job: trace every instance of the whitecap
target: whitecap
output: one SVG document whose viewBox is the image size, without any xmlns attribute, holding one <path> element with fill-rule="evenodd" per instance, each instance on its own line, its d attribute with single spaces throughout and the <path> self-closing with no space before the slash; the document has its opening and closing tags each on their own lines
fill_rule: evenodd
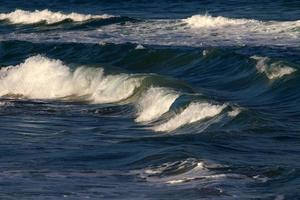
<svg viewBox="0 0 300 200">
<path fill-rule="evenodd" d="M 53 99 L 73 97 L 84 97 L 84 99 L 97 103 L 108 103 L 117 102 L 127 98 L 133 94 L 135 89 L 141 84 L 142 78 L 138 78 L 128 74 L 106 75 L 105 76 L 103 68 L 89 68 L 82 66 L 73 71 L 66 65 L 62 61 L 49 58 L 39 55 L 26 59 L 25 62 L 18 65 L 5 67 L 0 70 L 0 96 L 11 95 L 20 95 L 27 98 L 42 99 Z"/>
<path fill-rule="evenodd" d="M 182 20 L 190 26 L 194 28 L 212 28 L 228 26 L 236 26 L 243 25 L 249 23 L 253 23 L 257 24 L 260 22 L 256 20 L 240 19 L 233 19 L 220 16 L 215 17 L 208 15 L 194 15 L 190 17 Z"/>
<path fill-rule="evenodd" d="M 256 68 L 259 73 L 262 73 L 266 75 L 268 79 L 273 80 L 271 79 L 276 79 L 281 78 L 284 76 L 289 75 L 297 71 L 297 70 L 283 63 L 284 62 L 277 61 L 271 62 L 273 61 L 269 58 L 268 57 L 252 56 L 251 58 L 257 61 Z"/>
<path fill-rule="evenodd" d="M 161 132 L 162 131 L 168 131 L 166 132 L 172 131 L 178 128 L 188 124 L 208 118 L 214 117 L 215 116 L 221 113 L 222 111 L 226 106 L 227 105 L 215 105 L 207 103 L 205 103 L 191 102 L 181 113 L 177 114 L 166 122 L 159 125 L 153 127 L 153 130 Z"/>
<path fill-rule="evenodd" d="M 139 44 L 134 48 L 137 50 L 145 49 L 145 47 L 143 45 Z"/>
<path fill-rule="evenodd" d="M 234 109 L 228 112 L 228 116 L 231 117 L 235 117 L 240 114 L 241 110 L 240 108 L 234 108 Z"/>
<path fill-rule="evenodd" d="M 32 24 L 42 22 L 46 22 L 44 23 L 51 24 L 55 23 L 68 19 L 77 22 L 85 21 L 93 19 L 104 19 L 113 17 L 114 16 L 105 14 L 101 15 L 97 15 L 85 14 L 74 13 L 74 12 L 66 14 L 67 13 L 57 12 L 53 12 L 47 9 L 43 10 L 28 11 L 19 9 L 16 9 L 15 11 L 8 13 L 1 13 L 0 16 L 0 20 L 7 20 L 11 23 L 16 24 Z"/>
</svg>

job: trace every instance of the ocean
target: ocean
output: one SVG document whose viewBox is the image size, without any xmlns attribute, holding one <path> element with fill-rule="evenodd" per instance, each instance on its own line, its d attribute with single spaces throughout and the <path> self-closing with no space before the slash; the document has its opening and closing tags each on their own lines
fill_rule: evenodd
<svg viewBox="0 0 300 200">
<path fill-rule="evenodd" d="M 290 200 L 300 199 L 300 15 L 300 0 L 218 0 L 155 0 L 151 1 L 137 0 L 116 1 L 112 0 L 0 0 L 0 199 L 17 200 L 59 199 L 160 200 L 229 200 L 233 199 Z"/>
</svg>

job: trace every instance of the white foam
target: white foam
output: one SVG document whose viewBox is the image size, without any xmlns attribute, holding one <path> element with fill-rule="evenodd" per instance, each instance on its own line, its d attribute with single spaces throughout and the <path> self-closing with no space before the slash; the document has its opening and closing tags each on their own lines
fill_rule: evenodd
<svg viewBox="0 0 300 200">
<path fill-rule="evenodd" d="M 250 34 L 272 34 L 276 33 L 278 36 L 285 32 L 290 33 L 295 32 L 295 30 L 292 30 L 300 26 L 300 20 L 290 21 L 261 21 L 253 19 L 235 18 L 230 18 L 219 16 L 214 17 L 209 15 L 194 15 L 190 17 L 182 20 L 185 23 L 191 28 L 195 28 L 199 31 L 202 29 L 210 29 L 219 30 L 226 33 L 229 31 L 233 34 L 238 34 L 243 35 L 247 33 Z M 293 37 L 297 35 L 295 35 L 289 35 Z"/>
<path fill-rule="evenodd" d="M 11 102 L 0 102 L 0 107 L 9 107 L 15 105 Z"/>
<path fill-rule="evenodd" d="M 242 109 L 237 108 L 232 109 L 234 110 L 228 112 L 228 116 L 233 117 L 231 118 L 235 117 L 240 114 L 241 110 Z"/>
<path fill-rule="evenodd" d="M 134 48 L 137 50 L 145 49 L 145 47 L 143 45 L 139 44 Z"/>
<path fill-rule="evenodd" d="M 252 180 L 247 177 L 240 174 L 228 173 L 223 173 L 217 170 L 217 169 L 225 167 L 219 164 L 209 163 L 192 158 L 188 158 L 188 159 L 171 162 L 164 163 L 161 165 L 140 170 L 135 170 L 131 173 L 137 174 L 141 178 L 149 182 L 174 185 L 190 184 L 194 181 L 197 184 L 203 184 L 209 187 L 214 187 L 219 184 L 225 183 L 235 183 L 239 181 L 247 183 L 247 182 Z"/>
<path fill-rule="evenodd" d="M 40 22 L 44 22 L 48 24 L 51 24 L 59 22 L 68 19 L 77 22 L 85 21 L 93 19 L 103 19 L 113 17 L 112 15 L 102 14 L 104 15 L 95 15 L 74 13 L 74 12 L 67 14 L 65 14 L 61 12 L 54 12 L 47 10 L 49 9 L 42 10 L 28 11 L 17 9 L 15 11 L 8 13 L 1 13 L 0 16 L 0 20 L 7 20 L 11 23 L 16 24 L 32 24 Z"/>
<path fill-rule="evenodd" d="M 28 98 L 43 99 L 52 99 L 63 98 L 73 96 L 85 97 L 85 99 L 97 103 L 107 103 L 120 101 L 127 98 L 133 94 L 135 88 L 139 86 L 141 82 L 141 78 L 136 78 L 128 74 L 108 75 L 104 75 L 104 71 L 103 68 L 92 68 L 80 67 L 73 71 L 59 60 L 52 59 L 39 55 L 26 59 L 24 63 L 14 66 L 5 67 L 0 70 L 0 96 L 9 95 L 20 95 Z"/>
<path fill-rule="evenodd" d="M 199 103 L 193 102 L 186 108 L 180 113 L 175 116 L 166 122 L 157 126 L 153 127 L 153 130 L 158 131 L 168 131 L 166 132 L 172 131 L 182 126 L 207 118 L 213 117 L 219 114 L 226 106 L 227 105 L 214 105 L 207 103 Z"/>
<path fill-rule="evenodd" d="M 211 28 L 229 26 L 236 26 L 249 23 L 258 23 L 260 22 L 256 20 L 238 19 L 232 19 L 220 16 L 216 17 L 213 17 L 209 15 L 195 15 L 188 18 L 184 19 L 183 20 L 183 21 L 194 28 Z"/>
<path fill-rule="evenodd" d="M 152 87 L 146 91 L 146 93 L 141 96 L 137 104 L 138 113 L 135 121 L 140 122 L 150 121 L 158 118 L 163 114 L 167 112 L 173 103 L 179 96 L 179 94 L 166 88 L 158 88 L 160 87 L 154 88 Z"/>
<path fill-rule="evenodd" d="M 114 23 L 100 27 L 94 30 L 66 30 L 58 32 L 49 31 L 40 33 L 41 32 L 15 32 L 4 34 L 0 34 L 0 40 L 21 40 L 37 42 L 58 42 L 100 43 L 115 43 L 119 44 L 128 42 L 137 44 L 150 45 L 181 46 L 203 47 L 220 46 L 242 46 L 246 45 L 253 46 L 266 46 L 271 45 L 288 47 L 298 47 L 300 42 L 300 20 L 290 21 L 260 21 L 253 19 L 249 19 L 227 18 L 222 16 L 214 17 L 207 15 L 196 15 L 185 19 L 158 19 L 144 20 L 137 22 L 128 22 L 124 24 Z"/>
<path fill-rule="evenodd" d="M 275 79 L 280 78 L 284 76 L 289 75 L 293 73 L 297 70 L 278 61 L 279 62 L 271 62 L 271 59 L 267 57 L 253 56 L 251 58 L 256 60 L 257 61 L 256 68 L 258 72 L 263 73 L 269 78 L 267 79 Z"/>
<path fill-rule="evenodd" d="M 185 182 L 189 180 L 192 180 L 196 178 L 195 176 L 203 175 L 203 173 L 207 172 L 203 162 L 192 158 L 188 158 L 188 159 L 172 162 L 165 163 L 159 166 L 145 169 L 142 174 L 142 176 L 146 178 L 150 181 L 151 181 L 151 177 L 163 177 L 163 182 L 171 184 L 173 184 Z"/>
</svg>

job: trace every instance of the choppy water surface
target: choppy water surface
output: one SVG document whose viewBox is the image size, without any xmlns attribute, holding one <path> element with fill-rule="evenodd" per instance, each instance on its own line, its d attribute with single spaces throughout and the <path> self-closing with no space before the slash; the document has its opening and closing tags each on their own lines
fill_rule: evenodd
<svg viewBox="0 0 300 200">
<path fill-rule="evenodd" d="M 299 89 L 300 81 L 300 1 L 269 1 L 255 2 L 233 0 L 224 2 L 200 1 L 127 1 L 122 3 L 115 1 L 35 1 L 29 2 L 4 0 L 0 8 L 0 166 L 0 199 L 277 199 L 299 199 L 300 183 L 300 93 Z"/>
</svg>

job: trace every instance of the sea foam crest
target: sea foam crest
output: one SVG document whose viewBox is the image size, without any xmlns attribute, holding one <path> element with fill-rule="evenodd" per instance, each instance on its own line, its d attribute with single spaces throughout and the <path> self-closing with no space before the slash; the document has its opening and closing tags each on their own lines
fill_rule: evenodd
<svg viewBox="0 0 300 200">
<path fill-rule="evenodd" d="M 137 103 L 137 107 L 138 111 L 137 117 L 135 121 L 140 122 L 144 122 L 153 120 L 158 118 L 169 110 L 171 106 L 174 102 L 179 96 L 179 94 L 174 91 L 171 90 L 166 88 L 161 88 L 159 87 L 155 88 L 151 87 L 153 88 L 148 89 L 141 97 Z"/>
<path fill-rule="evenodd" d="M 189 25 L 194 28 L 210 28 L 228 26 L 234 26 L 241 25 L 249 23 L 260 23 L 256 20 L 240 19 L 232 19 L 220 16 L 216 17 L 215 17 L 208 15 L 194 15 L 190 17 L 182 20 Z"/>
<path fill-rule="evenodd" d="M 293 73 L 297 70 L 279 61 L 272 62 L 270 58 L 267 57 L 253 56 L 251 58 L 257 61 L 256 68 L 258 72 L 263 73 L 269 78 L 267 79 L 275 79 L 280 78 L 284 76 L 289 75 Z"/>
<path fill-rule="evenodd" d="M 102 14 L 104 15 L 93 15 L 89 14 L 85 15 L 85 14 L 74 13 L 74 12 L 67 14 L 60 12 L 54 12 L 47 10 L 49 9 L 42 10 L 28 11 L 17 9 L 15 11 L 8 13 L 1 13 L 0 16 L 0 20 L 7 20 L 11 23 L 16 24 L 32 24 L 42 22 L 46 22 L 44 23 L 51 24 L 55 23 L 68 19 L 77 22 L 85 21 L 93 19 L 103 19 L 113 17 L 112 15 Z"/>
<path fill-rule="evenodd" d="M 41 55 L 37 55 L 28 58 L 21 64 L 14 66 L 2 67 L 0 70 L 0 96 L 14 96 L 35 99 L 52 99 L 81 100 L 88 101 L 92 103 L 113 103 L 123 101 L 134 95 L 130 100 L 138 110 L 135 122 L 151 122 L 160 118 L 163 114 L 168 112 L 172 105 L 181 94 L 181 93 L 170 88 L 162 87 L 151 87 L 146 89 L 141 95 L 137 95 L 141 88 L 145 75 L 129 74 L 105 74 L 103 68 L 94 68 L 82 66 L 73 70 L 61 61 L 55 59 L 51 59 Z M 152 129 L 155 131 L 171 131 L 188 124 L 208 118 L 211 118 L 221 113 L 227 105 L 217 105 L 204 102 L 192 102 L 177 114 L 174 115 L 157 125 L 152 123 Z M 236 116 L 235 113 L 232 117 Z"/>
<path fill-rule="evenodd" d="M 153 130 L 158 131 L 168 131 L 166 132 L 172 131 L 182 126 L 204 119 L 213 117 L 221 113 L 222 111 L 226 106 L 227 105 L 215 105 L 208 103 L 192 102 L 180 113 L 176 115 L 175 116 L 164 123 L 153 127 Z"/>
<path fill-rule="evenodd" d="M 18 65 L 1 68 L 0 73 L 0 96 L 11 95 L 20 95 L 28 98 L 45 99 L 67 98 L 72 96 L 83 97 L 87 100 L 97 103 L 108 103 L 120 101 L 127 98 L 133 94 L 135 89 L 141 84 L 141 78 L 137 78 L 127 74 L 109 75 L 104 75 L 104 71 L 103 68 L 94 68 L 80 67 L 73 71 L 59 60 L 52 59 L 39 55 L 26 59 L 25 62 Z"/>
<path fill-rule="evenodd" d="M 195 182 L 195 183 L 200 181 L 202 185 L 206 184 L 206 187 L 215 188 L 214 191 L 222 195 L 223 191 L 216 185 L 227 183 L 231 183 L 235 184 L 238 182 L 239 186 L 242 183 L 247 183 L 254 180 L 241 174 L 225 173 L 219 169 L 224 169 L 226 166 L 208 161 L 198 160 L 194 158 L 188 158 L 183 160 L 177 160 L 173 162 L 167 162 L 157 166 L 152 166 L 145 169 L 139 170 L 134 170 L 130 172 L 137 175 L 140 178 L 148 182 L 152 182 L 158 184 L 179 185 L 187 184 L 191 185 L 191 182 Z"/>
</svg>

